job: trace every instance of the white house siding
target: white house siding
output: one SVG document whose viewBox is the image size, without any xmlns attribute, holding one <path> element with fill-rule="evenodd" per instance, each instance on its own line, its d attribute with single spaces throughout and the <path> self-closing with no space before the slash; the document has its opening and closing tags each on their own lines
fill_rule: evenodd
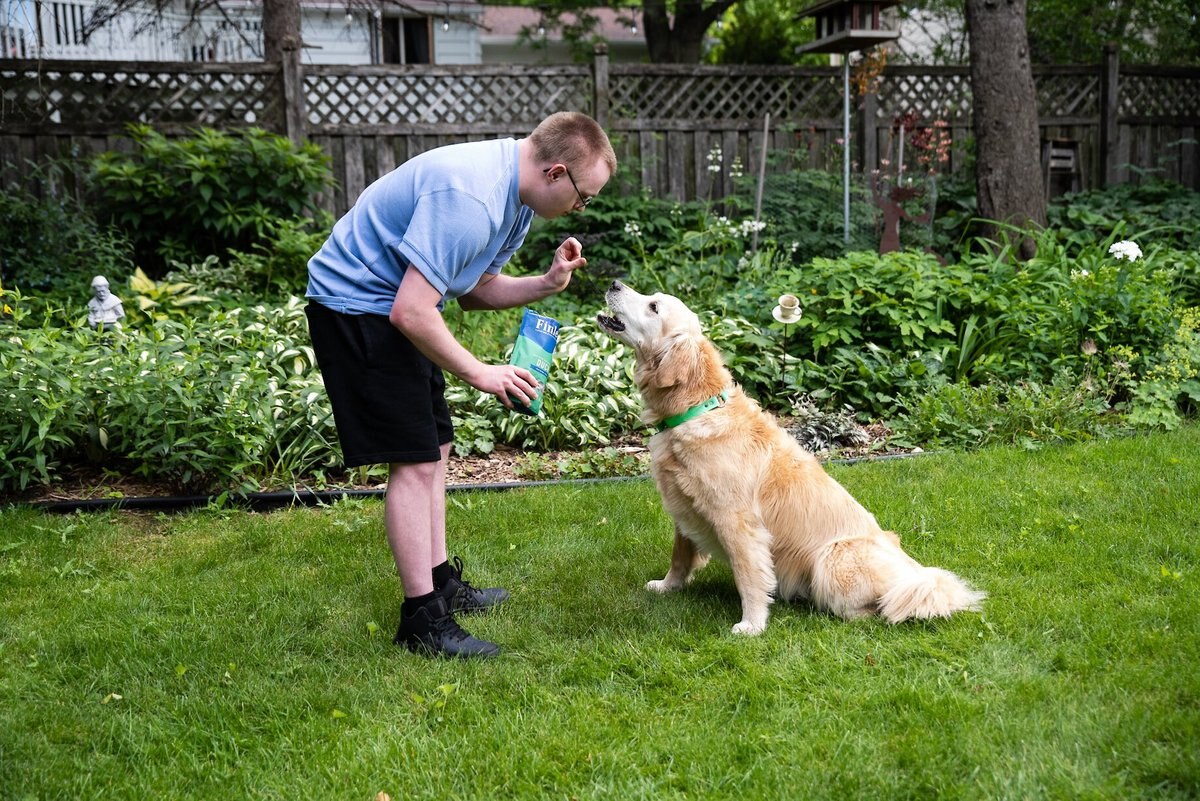
<svg viewBox="0 0 1200 801">
<path fill-rule="evenodd" d="M 344 5 L 341 11 L 305 9 L 301 21 L 301 36 L 304 46 L 301 56 L 302 62 L 308 64 L 371 64 L 368 18 L 363 14 L 358 14 L 348 25 Z"/>
<path fill-rule="evenodd" d="M 442 32 L 442 23 L 434 20 L 434 43 L 435 63 L 443 65 L 466 64 L 478 64 L 482 62 L 482 52 L 478 27 L 460 22 L 448 21 L 448 31 Z"/>
<path fill-rule="evenodd" d="M 256 61 L 262 58 L 261 25 L 261 3 L 248 0 L 226 0 L 222 5 L 241 31 L 232 30 L 223 16 L 210 11 L 200 16 L 200 23 L 179 34 L 189 20 L 186 0 L 176 0 L 175 6 L 156 19 L 144 13 L 132 13 L 117 18 L 83 42 L 82 27 L 98 0 L 45 0 L 41 5 L 42 48 L 37 48 L 37 5 L 34 0 L 0 0 L 0 58 L 30 58 L 128 61 Z M 371 40 L 375 30 L 369 9 L 350 4 L 351 15 L 347 20 L 348 3 L 325 0 L 302 0 L 301 35 L 303 41 L 302 62 L 310 64 L 370 64 L 377 56 Z M 435 2 L 431 0 L 407 0 L 407 6 L 428 14 L 433 35 L 433 62 L 439 64 L 480 64 L 481 54 L 478 28 L 462 19 L 479 17 L 480 7 L 476 2 Z M 134 29 L 146 28 L 135 36 Z"/>
</svg>

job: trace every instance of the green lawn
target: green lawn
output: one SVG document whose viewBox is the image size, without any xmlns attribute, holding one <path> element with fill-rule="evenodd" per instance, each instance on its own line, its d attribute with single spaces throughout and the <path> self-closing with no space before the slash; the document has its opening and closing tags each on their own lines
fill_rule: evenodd
<svg viewBox="0 0 1200 801">
<path fill-rule="evenodd" d="M 469 629 L 506 647 L 501 659 L 479 663 L 429 662 L 391 646 L 400 595 L 373 500 L 261 515 L 215 510 L 176 516 L 115 513 L 53 517 L 22 508 L 0 511 L 0 799 L 372 799 L 382 790 L 394 799 L 633 798 L 662 799 L 1196 798 L 1200 793 L 1200 427 L 1171 434 L 1031 452 L 1000 450 L 834 467 L 834 472 L 921 561 L 955 570 L 991 594 L 983 612 L 929 624 L 844 623 L 793 604 L 776 604 L 765 636 L 741 640 L 728 632 L 740 613 L 729 571 L 714 563 L 683 593 L 659 598 L 641 588 L 668 565 L 672 528 L 645 480 L 451 495 L 452 546 L 476 581 L 504 584 L 514 598 L 491 617 L 469 619 Z"/>
</svg>

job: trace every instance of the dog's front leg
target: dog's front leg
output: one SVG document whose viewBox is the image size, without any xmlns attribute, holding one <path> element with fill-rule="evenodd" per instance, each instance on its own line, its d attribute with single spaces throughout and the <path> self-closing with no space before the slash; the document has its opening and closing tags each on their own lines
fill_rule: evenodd
<svg viewBox="0 0 1200 801">
<path fill-rule="evenodd" d="M 682 534 L 676 523 L 670 570 L 663 579 L 649 581 L 646 585 L 646 589 L 660 594 L 678 590 L 690 581 L 695 571 L 706 564 L 709 557 L 698 550 L 692 540 Z"/>
<path fill-rule="evenodd" d="M 760 634 L 766 629 L 770 605 L 777 583 L 770 549 L 771 535 L 764 527 L 744 520 L 729 521 L 730 536 L 723 536 L 719 524 L 716 528 L 728 555 L 729 562 L 741 600 L 743 619 L 732 627 L 733 634 L 752 636 Z"/>
</svg>

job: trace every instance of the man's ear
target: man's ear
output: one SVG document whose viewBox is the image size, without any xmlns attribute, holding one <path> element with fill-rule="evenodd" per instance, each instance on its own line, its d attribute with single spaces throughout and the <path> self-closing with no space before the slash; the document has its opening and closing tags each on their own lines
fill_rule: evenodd
<svg viewBox="0 0 1200 801">
<path fill-rule="evenodd" d="M 701 353 L 698 342 L 690 336 L 683 334 L 678 334 L 665 341 L 654 356 L 655 369 L 652 375 L 654 387 L 665 388 L 697 381 L 701 371 Z"/>
</svg>

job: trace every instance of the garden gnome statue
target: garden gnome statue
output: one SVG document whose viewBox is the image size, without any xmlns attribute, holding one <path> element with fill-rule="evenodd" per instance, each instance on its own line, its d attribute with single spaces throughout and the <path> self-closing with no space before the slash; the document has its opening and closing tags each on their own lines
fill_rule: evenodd
<svg viewBox="0 0 1200 801">
<path fill-rule="evenodd" d="M 101 324 L 119 327 L 119 321 L 125 316 L 121 300 L 115 296 L 111 294 L 108 280 L 102 276 L 96 276 L 91 283 L 94 296 L 88 303 L 88 324 L 94 328 Z"/>
</svg>

